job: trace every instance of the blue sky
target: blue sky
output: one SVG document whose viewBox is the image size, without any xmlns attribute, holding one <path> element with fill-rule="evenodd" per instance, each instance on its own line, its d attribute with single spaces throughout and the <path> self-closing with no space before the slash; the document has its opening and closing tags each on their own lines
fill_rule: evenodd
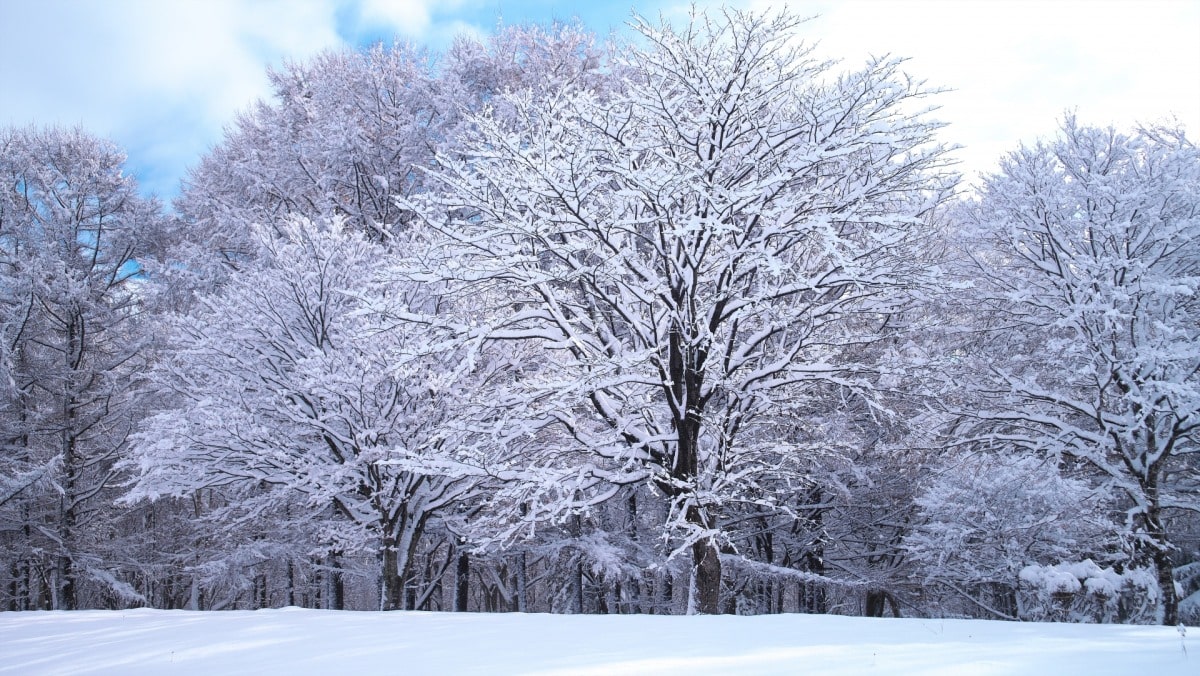
<svg viewBox="0 0 1200 676">
<path fill-rule="evenodd" d="M 579 18 L 599 34 L 621 29 L 634 7 L 645 16 L 685 17 L 690 2 L 662 0 L 612 2 L 477 0 L 0 0 L 0 125 L 79 124 L 122 145 L 145 192 L 172 197 L 186 169 L 221 138 L 222 129 L 256 98 L 268 95 L 266 69 L 287 59 L 302 59 L 326 48 L 361 44 L 394 35 L 436 48 L 445 46 L 456 32 L 486 32 L 502 19 L 507 23 Z M 1003 152 L 1052 133 L 1064 110 L 1075 108 L 1083 122 L 1122 126 L 1174 116 L 1197 139 L 1200 128 L 1200 0 L 976 0 L 815 0 L 785 3 L 794 13 L 819 16 L 807 25 L 802 38 L 819 42 L 822 53 L 852 68 L 873 54 L 908 56 L 910 74 L 955 91 L 940 96 L 938 118 L 950 123 L 945 139 L 966 146 L 958 153 L 966 172 L 988 171 Z M 777 0 L 738 0 L 724 4 L 756 10 L 782 6 Z"/>
</svg>

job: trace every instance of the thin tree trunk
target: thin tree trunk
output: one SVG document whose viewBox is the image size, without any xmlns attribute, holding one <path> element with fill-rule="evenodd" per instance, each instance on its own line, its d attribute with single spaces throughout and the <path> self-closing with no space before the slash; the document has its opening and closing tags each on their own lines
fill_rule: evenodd
<svg viewBox="0 0 1200 676">
<path fill-rule="evenodd" d="M 517 612 L 524 613 L 528 612 L 527 595 L 527 565 L 526 554 L 523 550 L 518 553 L 516 572 L 516 592 Z"/>
<path fill-rule="evenodd" d="M 584 614 L 584 569 L 582 561 L 576 562 L 574 573 L 575 582 L 574 587 L 575 594 L 574 609 L 575 614 Z"/>
<path fill-rule="evenodd" d="M 331 552 L 328 556 L 328 593 L 329 599 L 326 605 L 328 608 L 336 610 L 343 610 L 345 601 L 345 585 L 341 567 L 340 556 L 339 552 Z"/>
<path fill-rule="evenodd" d="M 467 612 L 468 608 L 469 592 L 470 560 L 469 554 L 465 549 L 459 552 L 456 566 L 455 581 L 455 612 Z"/>
</svg>

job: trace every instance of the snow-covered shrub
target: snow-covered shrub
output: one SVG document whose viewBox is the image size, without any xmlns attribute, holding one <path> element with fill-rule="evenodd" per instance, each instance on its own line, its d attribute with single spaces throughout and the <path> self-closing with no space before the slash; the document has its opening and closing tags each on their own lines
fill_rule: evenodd
<svg viewBox="0 0 1200 676">
<path fill-rule="evenodd" d="M 1152 619 L 1153 604 L 1157 601 L 1157 585 L 1153 572 L 1146 568 L 1130 568 L 1118 573 L 1113 567 L 1102 567 L 1090 559 L 1047 565 L 1034 564 L 1025 567 L 1019 572 L 1022 619 L 1042 620 L 1091 621 L 1146 621 Z"/>
</svg>

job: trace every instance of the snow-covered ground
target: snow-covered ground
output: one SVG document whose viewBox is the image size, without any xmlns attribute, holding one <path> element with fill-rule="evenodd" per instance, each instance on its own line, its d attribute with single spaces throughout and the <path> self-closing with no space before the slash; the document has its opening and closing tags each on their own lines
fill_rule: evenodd
<svg viewBox="0 0 1200 676">
<path fill-rule="evenodd" d="M 907 674 L 1114 674 L 1200 674 L 1200 629 L 1181 637 L 1180 630 L 1167 627 L 1014 623 L 958 620 L 882 619 L 795 615 L 745 617 L 585 616 L 497 614 L 391 613 L 289 610 L 198 612 L 152 610 L 0 613 L 0 674 L 385 674 L 689 674 L 809 674 L 832 673 Z"/>
</svg>

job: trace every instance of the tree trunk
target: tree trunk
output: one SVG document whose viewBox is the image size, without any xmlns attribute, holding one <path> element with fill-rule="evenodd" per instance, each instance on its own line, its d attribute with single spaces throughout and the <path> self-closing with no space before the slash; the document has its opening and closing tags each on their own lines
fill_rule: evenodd
<svg viewBox="0 0 1200 676">
<path fill-rule="evenodd" d="M 345 600 L 345 583 L 343 577 L 339 552 L 331 552 L 327 557 L 329 569 L 327 573 L 328 577 L 327 581 L 328 587 L 327 593 L 329 597 L 325 607 L 335 610 L 344 610 Z"/>
<path fill-rule="evenodd" d="M 19 606 L 21 596 L 19 588 L 20 570 L 19 565 L 15 561 L 10 564 L 9 596 L 8 609 L 11 612 L 19 611 L 25 609 Z"/>
<path fill-rule="evenodd" d="M 1172 548 L 1162 517 L 1159 486 L 1162 458 L 1158 462 L 1150 464 L 1139 479 L 1146 502 L 1145 512 L 1140 517 L 1140 526 L 1145 539 L 1135 544 L 1135 561 L 1153 566 L 1160 595 L 1159 606 L 1159 622 L 1167 627 L 1179 624 L 1178 611 L 1179 600 L 1173 577 L 1173 563 L 1170 556 Z M 1152 449 L 1157 447 L 1151 426 L 1148 444 Z"/>
<path fill-rule="evenodd" d="M 527 566 L 526 553 L 521 550 L 518 554 L 516 570 L 516 608 L 517 612 L 524 613 L 528 612 L 527 601 Z"/>
<path fill-rule="evenodd" d="M 827 613 L 827 606 L 824 586 L 815 582 L 805 581 L 799 583 L 801 599 L 800 611 L 805 613 L 822 614 Z M 802 562 L 805 570 L 821 575 L 825 575 L 825 568 L 823 560 L 823 547 L 818 544 L 803 555 Z"/>
<path fill-rule="evenodd" d="M 718 614 L 720 610 L 721 566 L 717 547 L 710 540 L 703 540 L 692 544 L 692 579 L 688 609 L 690 614 Z"/>
<path fill-rule="evenodd" d="M 682 483 L 695 499 L 700 462 L 699 454 L 703 403 L 700 397 L 703 381 L 703 366 L 706 356 L 704 351 L 688 345 L 680 331 L 674 329 L 669 336 L 669 365 L 672 381 L 671 394 L 679 409 L 674 423 L 677 436 L 675 455 L 670 474 L 675 481 Z M 721 567 L 716 543 L 707 537 L 692 544 L 692 572 L 689 590 L 687 613 L 692 614 L 719 614 L 720 610 Z M 701 505 L 693 504 L 686 509 L 685 517 L 688 524 L 702 531 L 712 530 L 713 523 Z M 679 494 L 680 489 L 671 486 L 671 495 Z"/>
<path fill-rule="evenodd" d="M 73 560 L 77 520 L 77 481 L 80 470 L 77 466 L 76 405 L 76 400 L 69 388 L 73 381 L 69 378 L 64 382 L 61 402 L 62 426 L 60 433 L 60 449 L 63 471 L 63 493 L 60 499 L 59 529 L 58 586 L 56 592 L 55 609 L 73 610 L 77 608 L 77 592 Z M 82 349 L 77 331 L 77 322 L 81 321 L 81 317 L 73 316 L 68 319 L 64 356 L 67 374 L 73 374 L 82 362 Z"/>
<path fill-rule="evenodd" d="M 468 612 L 469 588 L 470 562 L 469 553 L 464 550 L 459 553 L 456 566 L 455 583 L 455 612 Z"/>
<path fill-rule="evenodd" d="M 890 593 L 885 590 L 874 589 L 867 591 L 864 615 L 868 617 L 883 617 L 886 608 L 890 606 L 892 616 L 896 618 L 900 618 L 900 613 L 897 601 Z"/>
<path fill-rule="evenodd" d="M 636 491 L 630 491 L 627 500 L 627 516 L 628 520 L 627 531 L 630 542 L 638 543 L 638 525 L 639 527 L 637 496 Z M 628 612 L 633 615 L 642 613 L 641 604 L 641 580 L 635 576 L 628 586 Z"/>
<path fill-rule="evenodd" d="M 673 574 L 668 570 L 662 572 L 661 577 L 661 581 L 660 594 L 661 600 L 658 607 L 661 613 L 669 615 L 675 613 Z"/>
<path fill-rule="evenodd" d="M 575 614 L 584 614 L 584 567 L 582 561 L 576 563 L 573 575 L 575 579 L 574 589 L 575 593 L 574 608 L 573 610 Z"/>
<path fill-rule="evenodd" d="M 403 583 L 398 566 L 398 557 L 397 544 L 393 536 L 388 536 L 383 539 L 381 555 L 381 591 L 380 610 L 398 610 L 403 608 Z"/>
<path fill-rule="evenodd" d="M 285 597 L 285 605 L 291 607 L 296 606 L 295 583 L 295 569 L 293 561 L 289 559 L 286 565 L 286 575 L 287 583 Z"/>
<path fill-rule="evenodd" d="M 1179 601 L 1173 577 L 1173 562 L 1171 558 L 1171 547 L 1162 521 L 1159 507 L 1155 504 L 1150 507 L 1144 518 L 1147 537 L 1153 541 L 1144 547 L 1150 550 L 1148 558 L 1153 567 L 1160 594 L 1159 611 L 1161 624 L 1167 626 L 1179 625 L 1178 607 Z"/>
<path fill-rule="evenodd" d="M 197 611 L 202 610 L 202 601 L 200 585 L 197 579 L 193 576 L 191 580 L 189 595 L 188 610 Z"/>
</svg>

